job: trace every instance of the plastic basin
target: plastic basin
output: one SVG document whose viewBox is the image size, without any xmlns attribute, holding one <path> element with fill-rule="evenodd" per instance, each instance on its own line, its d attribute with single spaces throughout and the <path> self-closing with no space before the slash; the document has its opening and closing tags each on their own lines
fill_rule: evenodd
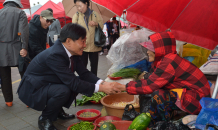
<svg viewBox="0 0 218 130">
<path fill-rule="evenodd" d="M 116 129 L 123 130 L 127 130 L 131 124 L 133 122 L 131 121 L 118 121 L 114 122 L 110 122 L 115 125 Z"/>
<path fill-rule="evenodd" d="M 111 106 L 112 103 L 117 102 L 129 102 L 134 100 L 134 95 L 130 95 L 125 92 L 121 93 L 120 93 L 112 95 L 108 95 L 102 98 L 101 101 L 102 105 L 104 105 L 107 113 L 110 116 L 115 116 L 121 118 L 122 118 L 123 112 L 124 114 L 124 108 L 126 107 L 121 107 Z M 136 106 L 138 107 L 134 107 L 137 112 L 140 112 L 140 106 Z"/>
<path fill-rule="evenodd" d="M 111 120 L 121 121 L 122 119 L 118 117 L 114 116 L 102 116 L 104 117 L 100 117 L 95 120 L 94 124 L 98 126 L 99 128 L 100 126 L 101 125 L 97 125 L 102 121 Z"/>
<path fill-rule="evenodd" d="M 75 125 L 79 123 L 75 123 L 71 125 L 66 129 L 69 130 L 71 129 L 69 128 Z M 93 122 L 94 128 L 93 130 L 96 130 L 96 126 Z"/>
<path fill-rule="evenodd" d="M 121 130 L 128 130 L 129 126 L 131 125 L 132 121 L 118 121 L 114 122 L 110 122 L 115 125 L 116 129 Z M 145 129 L 148 130 L 149 130 L 149 128 Z"/>
<path fill-rule="evenodd" d="M 93 109 L 85 109 L 78 111 L 76 114 L 76 115 L 79 120 L 86 121 L 90 121 L 90 122 L 95 120 L 96 119 L 101 116 L 101 112 L 99 110 Z M 92 112 L 97 114 L 97 116 L 91 117 L 80 117 L 79 115 L 83 113 L 84 112 Z"/>
</svg>

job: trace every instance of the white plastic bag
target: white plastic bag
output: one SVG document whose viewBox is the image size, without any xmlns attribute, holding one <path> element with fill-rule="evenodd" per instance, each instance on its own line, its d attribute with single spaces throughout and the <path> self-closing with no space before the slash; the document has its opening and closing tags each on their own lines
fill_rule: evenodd
<svg viewBox="0 0 218 130">
<path fill-rule="evenodd" d="M 148 36 L 149 36 L 154 33 L 147 30 L 138 30 L 136 31 L 131 32 L 133 33 L 128 33 L 123 35 L 119 38 L 116 41 L 112 46 L 107 56 L 108 60 L 113 64 L 111 68 L 109 69 L 108 74 L 109 75 L 113 73 L 118 71 L 124 67 L 135 63 L 148 58 L 147 53 L 147 49 L 141 46 L 139 43 L 144 42 L 148 40 Z"/>
<path fill-rule="evenodd" d="M 213 57 L 200 67 L 200 70 L 205 74 L 213 75 L 217 75 L 218 73 L 218 50 L 213 56 Z"/>
</svg>

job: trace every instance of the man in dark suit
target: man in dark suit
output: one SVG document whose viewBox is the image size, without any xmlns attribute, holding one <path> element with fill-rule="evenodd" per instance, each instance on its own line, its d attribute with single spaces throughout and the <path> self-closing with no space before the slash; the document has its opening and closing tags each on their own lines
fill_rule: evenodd
<svg viewBox="0 0 218 130">
<path fill-rule="evenodd" d="M 51 123 L 58 118 L 65 119 L 71 119 L 75 117 L 74 115 L 70 114 L 66 114 L 62 108 L 63 106 L 69 108 L 74 100 L 77 94 L 80 93 L 91 97 L 94 92 L 104 92 L 108 94 L 112 94 L 120 91 L 114 87 L 114 83 L 105 82 L 97 77 L 92 73 L 85 68 L 80 58 L 86 45 L 86 30 L 81 25 L 69 23 L 63 27 L 60 34 L 60 38 L 53 46 L 37 55 L 30 63 L 19 86 L 18 91 L 19 98 L 27 105 L 35 110 L 42 111 L 42 115 L 39 117 L 38 124 L 40 130 L 56 130 L 55 126 Z M 78 74 L 79 78 L 74 74 L 75 70 Z"/>
</svg>

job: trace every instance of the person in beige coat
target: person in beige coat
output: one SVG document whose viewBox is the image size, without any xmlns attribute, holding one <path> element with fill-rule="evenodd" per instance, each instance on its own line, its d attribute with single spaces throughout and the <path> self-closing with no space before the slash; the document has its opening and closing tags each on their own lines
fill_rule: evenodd
<svg viewBox="0 0 218 130">
<path fill-rule="evenodd" d="M 89 0 L 74 0 L 74 2 L 77 8 L 78 12 L 75 13 L 72 19 L 72 23 L 76 23 L 84 27 L 85 28 L 87 33 L 86 38 L 86 47 L 83 51 L 82 60 L 86 68 L 88 63 L 88 59 L 90 60 L 91 72 L 97 76 L 98 62 L 99 57 L 97 53 L 103 49 L 100 47 L 95 46 L 94 41 L 95 34 L 95 30 L 96 26 L 100 25 L 101 28 L 103 28 L 103 22 L 101 17 L 98 13 L 94 11 L 89 8 L 90 3 Z"/>
</svg>

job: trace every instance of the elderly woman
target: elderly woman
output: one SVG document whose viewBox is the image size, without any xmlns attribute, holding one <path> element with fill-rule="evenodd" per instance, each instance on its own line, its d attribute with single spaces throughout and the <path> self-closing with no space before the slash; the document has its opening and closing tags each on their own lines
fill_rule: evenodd
<svg viewBox="0 0 218 130">
<path fill-rule="evenodd" d="M 156 33 L 150 36 L 150 41 L 140 44 L 149 50 L 147 51 L 149 58 L 150 63 L 153 61 L 151 73 L 150 75 L 136 82 L 132 81 L 125 85 L 117 85 L 122 91 L 126 90 L 128 94 L 136 95 L 139 94 L 152 94 L 150 112 L 152 120 L 150 125 L 154 125 L 157 121 L 161 121 L 163 120 L 168 121 L 172 118 L 174 110 L 179 109 L 191 114 L 197 114 L 200 112 L 201 108 L 199 101 L 202 97 L 210 97 L 210 87 L 208 81 L 202 72 L 194 65 L 187 60 L 177 55 L 176 48 L 176 42 L 174 37 L 171 32 L 164 32 L 160 33 Z"/>
<path fill-rule="evenodd" d="M 89 8 L 90 4 L 90 1 L 88 0 L 74 0 L 74 2 L 77 8 L 78 12 L 74 14 L 74 15 L 71 22 L 76 23 L 84 27 L 85 28 L 87 33 L 86 38 L 86 47 L 83 51 L 82 60 L 86 68 L 88 63 L 88 57 L 90 61 L 91 71 L 91 72 L 97 76 L 98 64 L 98 58 L 99 60 L 98 52 L 102 50 L 102 48 L 100 47 L 95 46 L 94 41 L 95 34 L 95 30 L 96 26 L 100 25 L 101 28 L 103 28 L 103 22 L 101 17 L 98 13 L 94 11 Z"/>
</svg>

